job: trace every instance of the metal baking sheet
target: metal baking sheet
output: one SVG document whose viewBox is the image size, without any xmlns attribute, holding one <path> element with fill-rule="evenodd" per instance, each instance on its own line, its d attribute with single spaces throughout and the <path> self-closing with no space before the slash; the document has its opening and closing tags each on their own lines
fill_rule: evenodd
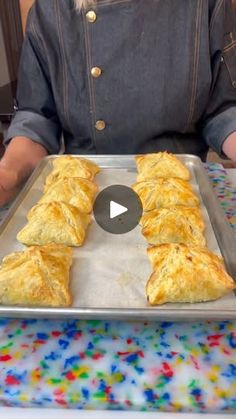
<svg viewBox="0 0 236 419">
<path fill-rule="evenodd" d="M 151 267 L 146 253 L 147 243 L 143 237 L 139 225 L 132 231 L 122 235 L 113 235 L 103 231 L 94 220 L 87 232 L 87 237 L 85 243 L 82 247 L 74 249 L 74 259 L 71 274 L 71 290 L 73 298 L 73 306 L 69 308 L 49 308 L 0 306 L 0 316 L 14 317 L 49 318 L 79 318 L 116 319 L 169 320 L 176 321 L 180 320 L 223 319 L 236 319 L 236 298 L 233 292 L 222 298 L 212 302 L 192 304 L 167 304 L 156 307 L 150 307 L 146 301 L 145 292 L 145 285 L 151 273 Z M 191 183 L 195 191 L 199 196 L 201 201 L 201 207 L 206 226 L 205 233 L 209 249 L 223 256 L 227 270 L 232 277 L 236 278 L 236 241 L 233 231 L 226 220 L 206 174 L 203 165 L 198 157 L 190 155 L 177 155 L 190 170 L 192 175 Z M 0 259 L 13 251 L 21 251 L 25 247 L 16 241 L 17 232 L 26 224 L 26 215 L 30 208 L 37 203 L 43 192 L 43 187 L 46 177 L 52 169 L 52 161 L 58 156 L 51 156 L 44 159 L 36 169 L 24 188 L 0 227 Z M 84 156 L 94 161 L 103 169 L 101 173 L 97 175 L 95 180 L 101 190 L 109 185 L 120 184 L 131 186 L 136 180 L 137 175 L 134 156 L 90 156 Z"/>
</svg>

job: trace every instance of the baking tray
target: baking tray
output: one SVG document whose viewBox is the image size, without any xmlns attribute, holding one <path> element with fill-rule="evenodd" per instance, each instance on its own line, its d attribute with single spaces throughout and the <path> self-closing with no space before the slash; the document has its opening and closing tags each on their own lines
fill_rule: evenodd
<svg viewBox="0 0 236 419">
<path fill-rule="evenodd" d="M 113 235 L 103 231 L 94 221 L 88 230 L 86 242 L 82 247 L 74 249 L 74 261 L 71 273 L 71 289 L 74 301 L 73 306 L 69 308 L 48 308 L 9 306 L 0 306 L 0 316 L 24 318 L 44 318 L 113 319 L 140 320 L 169 320 L 174 321 L 183 320 L 187 321 L 213 319 L 217 320 L 236 319 L 236 298 L 233 292 L 217 301 L 193 304 L 167 304 L 156 307 L 149 307 L 145 297 L 145 285 L 151 273 L 151 267 L 146 254 L 147 243 L 141 234 L 141 230 L 138 225 L 132 232 L 122 235 Z M 178 155 L 179 159 L 188 167 L 192 175 L 191 183 L 195 191 L 200 197 L 202 210 L 206 225 L 206 233 L 208 248 L 222 255 L 228 272 L 235 280 L 236 276 L 236 240 L 232 229 L 226 220 L 222 210 L 211 186 L 202 163 L 198 157 L 190 155 Z M 58 156 L 50 156 L 43 159 L 30 178 L 0 226 L 0 259 L 13 251 L 21 250 L 25 247 L 16 241 L 17 232 L 26 224 L 26 214 L 31 207 L 36 204 L 42 193 L 44 181 L 52 168 L 52 161 Z M 110 155 L 94 156 L 84 156 L 95 162 L 103 169 L 101 173 L 97 175 L 95 180 L 101 190 L 110 185 L 119 184 L 130 185 L 136 181 L 136 168 L 134 156 L 128 155 Z"/>
</svg>

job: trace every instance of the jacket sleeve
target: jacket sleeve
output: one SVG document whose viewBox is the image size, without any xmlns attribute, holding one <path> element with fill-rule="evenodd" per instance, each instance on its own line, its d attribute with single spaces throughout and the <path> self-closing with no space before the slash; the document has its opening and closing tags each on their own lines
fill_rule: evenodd
<svg viewBox="0 0 236 419">
<path fill-rule="evenodd" d="M 24 43 L 23 44 L 18 77 L 17 98 L 17 103 L 16 110 L 5 138 L 4 143 L 7 145 L 12 138 L 18 136 L 24 136 L 44 146 L 50 154 L 57 154 L 60 148 L 61 128 L 56 111 L 50 80 L 46 56 L 44 52 L 43 43 L 38 35 L 36 26 L 37 18 L 35 15 L 35 7 L 33 6 L 30 12 L 28 19 Z"/>
<path fill-rule="evenodd" d="M 215 2 L 215 8 L 212 14 L 210 25 L 210 44 L 212 68 L 212 84 L 211 91 L 207 108 L 201 123 L 202 133 L 208 145 L 220 155 L 222 154 L 222 147 L 224 142 L 229 135 L 236 131 L 236 15 L 232 5 L 232 0 L 219 0 Z"/>
</svg>

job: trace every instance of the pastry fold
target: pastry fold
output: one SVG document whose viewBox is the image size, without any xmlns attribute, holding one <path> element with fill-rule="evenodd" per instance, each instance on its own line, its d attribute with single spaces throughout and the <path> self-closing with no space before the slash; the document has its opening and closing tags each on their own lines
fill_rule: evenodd
<svg viewBox="0 0 236 419">
<path fill-rule="evenodd" d="M 199 199 L 194 193 L 190 184 L 182 179 L 172 178 L 159 178 L 136 183 L 132 186 L 133 190 L 137 193 L 141 200 L 143 207 L 143 211 L 149 211 L 151 210 L 165 207 L 166 208 L 173 206 L 183 206 L 194 207 L 199 205 Z"/>
<path fill-rule="evenodd" d="M 157 305 L 169 302 L 174 303 L 193 303 L 214 300 L 219 298 L 233 290 L 236 286 L 234 281 L 225 271 L 222 258 L 214 254 L 205 248 L 196 246 L 190 247 L 183 244 L 168 243 L 152 247 L 148 249 L 148 256 L 154 271 L 147 283 L 146 288 L 146 293 L 148 300 L 151 305 Z"/>
<path fill-rule="evenodd" d="M 97 173 L 100 172 L 99 166 L 93 162 L 85 158 L 78 157 L 74 157 L 68 155 L 57 157 L 53 162 L 53 169 L 51 173 L 47 176 L 45 184 L 45 193 L 50 186 L 56 182 L 61 178 L 66 177 L 78 177 L 85 178 L 92 181 Z"/>
<path fill-rule="evenodd" d="M 4 258 L 0 267 L 0 303 L 6 305 L 42 306 L 65 307 L 71 305 L 71 296 L 69 292 L 69 273 L 72 262 L 72 249 L 68 247 L 60 245 L 39 246 L 31 247 L 22 252 L 16 252 L 9 255 Z"/>
<path fill-rule="evenodd" d="M 137 181 L 141 181 L 149 179 L 158 178 L 165 178 L 174 177 L 186 180 L 190 180 L 190 173 L 187 167 L 174 155 L 170 153 L 164 152 L 160 152 L 156 153 L 153 153 L 142 155 L 135 156 L 138 174 Z"/>
<path fill-rule="evenodd" d="M 30 210 L 27 217 L 28 222 L 24 228 L 18 233 L 17 238 L 21 243 L 28 245 L 43 245 L 52 243 L 61 244 L 68 246 L 81 246 L 85 238 L 86 229 L 91 219 L 90 215 L 81 213 L 77 208 L 63 202 L 51 202 L 47 203 L 38 204 Z"/>
<path fill-rule="evenodd" d="M 202 218 L 200 209 L 198 208 L 184 207 L 180 206 L 178 207 L 162 208 L 146 212 L 142 217 L 139 224 L 142 226 L 142 233 L 148 242 L 149 243 L 154 245 L 164 243 L 182 243 L 190 245 L 206 246 L 206 241 L 203 233 L 204 227 L 204 223 Z"/>
<path fill-rule="evenodd" d="M 46 192 L 39 201 L 38 204 L 55 201 L 62 201 L 66 203 L 74 206 L 78 208 L 81 212 L 86 213 L 92 213 L 94 199 L 98 189 L 97 185 L 93 182 L 87 179 L 83 178 L 71 178 L 61 178 L 56 182 L 49 187 Z"/>
</svg>

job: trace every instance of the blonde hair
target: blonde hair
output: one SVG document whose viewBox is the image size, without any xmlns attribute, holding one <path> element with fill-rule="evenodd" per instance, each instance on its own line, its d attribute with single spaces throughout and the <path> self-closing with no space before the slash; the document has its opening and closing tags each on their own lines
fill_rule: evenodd
<svg viewBox="0 0 236 419">
<path fill-rule="evenodd" d="M 76 9 L 81 10 L 82 8 L 86 8 L 89 7 L 89 6 L 94 4 L 96 0 L 74 0 Z"/>
</svg>

